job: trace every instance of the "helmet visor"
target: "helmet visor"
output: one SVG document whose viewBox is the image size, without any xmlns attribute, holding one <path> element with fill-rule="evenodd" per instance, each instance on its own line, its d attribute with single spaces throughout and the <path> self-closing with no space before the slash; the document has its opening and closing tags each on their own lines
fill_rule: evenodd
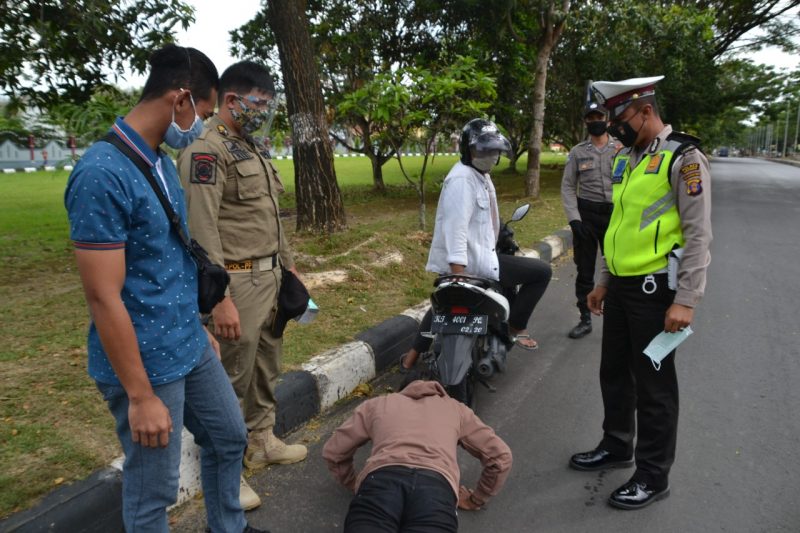
<svg viewBox="0 0 800 533">
<path fill-rule="evenodd" d="M 484 132 L 474 136 L 470 143 L 470 147 L 474 147 L 477 151 L 481 152 L 493 150 L 499 150 L 501 154 L 508 157 L 511 151 L 511 145 L 507 138 L 497 131 L 492 132 Z"/>
</svg>

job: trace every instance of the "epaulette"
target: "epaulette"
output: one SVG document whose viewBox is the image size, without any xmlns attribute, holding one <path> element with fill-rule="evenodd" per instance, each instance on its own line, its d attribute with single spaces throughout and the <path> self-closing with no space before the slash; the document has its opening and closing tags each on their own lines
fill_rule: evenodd
<svg viewBox="0 0 800 533">
<path fill-rule="evenodd" d="M 699 148 L 701 144 L 701 139 L 695 136 L 682 132 L 677 131 L 673 131 L 667 136 L 667 140 L 671 141 L 675 141 L 684 144 L 691 144 Z"/>
</svg>

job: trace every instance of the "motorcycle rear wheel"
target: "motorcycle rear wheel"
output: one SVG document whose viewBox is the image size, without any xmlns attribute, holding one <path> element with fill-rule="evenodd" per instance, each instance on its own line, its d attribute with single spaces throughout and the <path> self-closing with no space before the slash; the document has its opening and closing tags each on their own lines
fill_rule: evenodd
<svg viewBox="0 0 800 533">
<path fill-rule="evenodd" d="M 449 396 L 454 399 L 463 403 L 474 410 L 475 408 L 475 379 L 472 371 L 470 370 L 459 384 L 447 386 L 444 387 Z"/>
</svg>

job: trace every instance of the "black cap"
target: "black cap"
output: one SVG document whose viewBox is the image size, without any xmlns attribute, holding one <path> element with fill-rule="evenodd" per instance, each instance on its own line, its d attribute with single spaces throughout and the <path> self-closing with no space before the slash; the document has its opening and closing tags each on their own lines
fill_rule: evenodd
<svg viewBox="0 0 800 533">
<path fill-rule="evenodd" d="M 588 102 L 584 109 L 583 118 L 592 113 L 599 113 L 603 115 L 607 115 L 607 110 L 596 102 L 592 101 L 593 102 Z"/>
</svg>

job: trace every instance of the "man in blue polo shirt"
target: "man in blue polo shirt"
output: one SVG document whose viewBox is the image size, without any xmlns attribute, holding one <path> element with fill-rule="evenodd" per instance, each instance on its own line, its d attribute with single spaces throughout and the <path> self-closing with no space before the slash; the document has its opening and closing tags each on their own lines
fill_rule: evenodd
<svg viewBox="0 0 800 533">
<path fill-rule="evenodd" d="M 86 152 L 69 178 L 65 198 L 77 262 L 92 320 L 88 336 L 89 370 L 115 418 L 117 433 L 125 453 L 123 473 L 123 521 L 127 532 L 169 532 L 166 509 L 176 501 L 179 477 L 181 428 L 185 425 L 201 448 L 201 472 L 209 529 L 213 532 L 258 532 L 247 524 L 239 502 L 241 464 L 247 436 L 237 399 L 217 355 L 218 346 L 199 321 L 197 297 L 197 268 L 170 223 L 152 187 L 131 160 L 110 143 L 98 142 Z M 168 155 L 159 149 L 162 141 L 175 148 L 187 147 L 202 129 L 202 120 L 213 113 L 219 74 L 207 56 L 194 49 L 169 45 L 150 56 L 151 71 L 138 104 L 114 124 L 112 131 L 150 167 L 159 185 L 186 229 L 185 207 L 177 173 Z"/>
</svg>

